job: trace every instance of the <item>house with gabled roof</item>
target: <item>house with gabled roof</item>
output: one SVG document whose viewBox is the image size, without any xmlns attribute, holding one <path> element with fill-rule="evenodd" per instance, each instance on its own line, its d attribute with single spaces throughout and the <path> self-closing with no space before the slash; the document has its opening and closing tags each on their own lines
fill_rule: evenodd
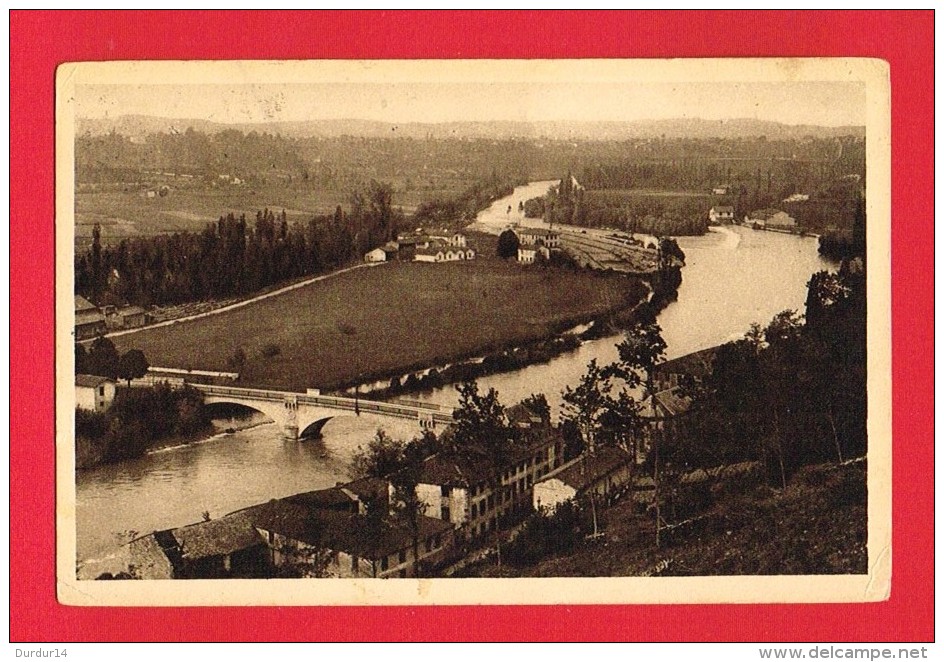
<svg viewBox="0 0 944 662">
<path fill-rule="evenodd" d="M 142 579 L 178 579 L 244 577 L 264 576 L 267 562 L 266 544 L 243 511 L 222 517 L 177 528 L 158 531 L 139 537 L 129 543 L 131 562 L 136 577 Z"/>
<path fill-rule="evenodd" d="M 114 400 L 116 392 L 116 381 L 110 378 L 96 375 L 79 374 L 75 375 L 75 386 L 76 408 L 97 412 L 102 412 L 108 409 Z"/>
<path fill-rule="evenodd" d="M 447 522 L 422 515 L 418 516 L 416 533 L 418 554 L 414 555 L 414 530 L 410 523 L 400 518 L 377 518 L 359 513 L 318 507 L 310 500 L 306 503 L 290 498 L 276 500 L 243 511 L 267 544 L 272 564 L 277 568 L 295 569 L 304 576 L 307 570 L 321 576 L 344 578 L 363 577 L 415 577 L 420 566 L 433 567 L 446 558 L 454 546 L 454 528 Z"/>
</svg>

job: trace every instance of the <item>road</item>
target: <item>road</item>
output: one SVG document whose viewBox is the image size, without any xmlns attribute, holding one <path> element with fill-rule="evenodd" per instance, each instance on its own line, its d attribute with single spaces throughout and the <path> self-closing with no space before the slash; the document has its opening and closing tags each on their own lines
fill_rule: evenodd
<svg viewBox="0 0 944 662">
<path fill-rule="evenodd" d="M 143 330 L 156 328 L 194 320 L 230 311 L 296 289 L 358 269 L 382 266 L 387 263 L 364 263 L 312 278 L 260 295 L 218 308 L 189 316 L 172 319 L 149 325 L 135 328 L 107 333 L 104 337 L 115 337 L 135 333 Z"/>
</svg>

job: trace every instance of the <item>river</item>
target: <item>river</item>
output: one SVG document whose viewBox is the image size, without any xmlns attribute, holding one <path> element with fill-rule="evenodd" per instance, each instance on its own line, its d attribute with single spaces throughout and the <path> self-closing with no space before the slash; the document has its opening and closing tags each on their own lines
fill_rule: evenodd
<svg viewBox="0 0 944 662">
<path fill-rule="evenodd" d="M 274 424 L 262 425 L 184 447 L 154 452 L 140 459 L 78 472 L 76 481 L 77 551 L 80 577 L 95 577 L 101 572 L 119 570 L 126 562 L 124 545 L 133 535 L 198 521 L 206 511 L 214 518 L 240 508 L 303 491 L 324 488 L 348 478 L 348 465 L 354 452 L 375 434 L 375 426 L 356 418 L 338 417 L 327 424 L 319 441 L 285 442 Z M 687 256 L 678 298 L 659 315 L 669 359 L 740 337 L 754 321 L 763 324 L 786 308 L 803 312 L 807 282 L 813 272 L 831 267 L 817 255 L 817 240 L 739 227 L 720 227 L 701 237 L 683 237 L 677 241 Z M 479 379 L 480 388 L 494 387 L 505 404 L 512 404 L 533 393 L 544 392 L 556 410 L 563 387 L 576 384 L 591 358 L 604 365 L 615 359 L 618 336 L 584 342 L 578 349 L 544 364 Z M 513 221 L 523 221 L 517 210 L 520 201 L 543 194 L 553 182 L 536 182 L 519 188 L 478 215 L 475 226 L 496 233 Z M 442 404 L 456 404 L 456 388 L 450 386 L 409 397 Z M 412 421 L 392 421 L 385 427 L 391 435 L 407 439 L 418 431 Z M 527 225 L 541 225 L 541 221 L 528 219 Z"/>
</svg>

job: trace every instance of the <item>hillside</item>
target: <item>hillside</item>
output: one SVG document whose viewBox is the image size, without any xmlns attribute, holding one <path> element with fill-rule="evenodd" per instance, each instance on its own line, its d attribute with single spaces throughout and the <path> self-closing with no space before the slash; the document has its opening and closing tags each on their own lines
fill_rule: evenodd
<svg viewBox="0 0 944 662">
<path fill-rule="evenodd" d="M 495 577 L 600 576 L 657 576 L 855 574 L 867 572 L 866 462 L 862 461 L 842 465 L 828 464 L 806 467 L 797 473 L 782 493 L 760 484 L 748 487 L 729 484 L 712 488 L 717 500 L 699 520 L 666 535 L 662 548 L 656 549 L 653 518 L 643 515 L 627 497 L 602 514 L 605 537 L 579 542 L 572 553 L 542 560 L 535 564 L 516 567 L 507 562 L 500 569 L 489 561 L 465 569 L 463 576 Z M 512 557 L 509 549 L 504 558 Z"/>
</svg>

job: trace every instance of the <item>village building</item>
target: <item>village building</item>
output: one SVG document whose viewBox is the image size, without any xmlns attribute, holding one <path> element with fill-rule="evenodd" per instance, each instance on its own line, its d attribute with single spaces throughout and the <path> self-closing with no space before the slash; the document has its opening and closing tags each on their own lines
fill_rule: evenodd
<svg viewBox="0 0 944 662">
<path fill-rule="evenodd" d="M 520 246 L 532 247 L 543 246 L 549 250 L 561 248 L 560 233 L 553 230 L 541 228 L 519 227 L 514 230 L 519 239 Z"/>
<path fill-rule="evenodd" d="M 424 573 L 423 568 L 432 568 L 447 559 L 454 546 L 454 529 L 449 523 L 422 515 L 418 515 L 416 541 L 411 524 L 404 519 L 390 518 L 375 518 L 348 510 L 341 497 L 332 489 L 333 494 L 325 498 L 334 503 L 334 507 L 312 504 L 313 492 L 308 495 L 307 502 L 293 498 L 277 500 L 244 511 L 251 520 L 268 547 L 270 561 L 274 567 L 292 571 L 303 576 L 307 573 L 339 578 L 356 578 L 413 577 Z"/>
<path fill-rule="evenodd" d="M 385 577 L 413 577 L 453 557 L 455 528 L 448 522 L 422 515 L 418 517 L 416 539 L 411 523 L 404 517 L 391 516 L 389 496 L 392 488 L 387 480 L 364 478 L 331 488 L 299 494 L 243 509 L 217 519 L 151 533 L 129 543 L 131 563 L 136 577 L 143 579 L 165 579 L 272 576 Z M 378 506 L 383 516 L 371 517 L 368 513 L 369 503 Z"/>
<path fill-rule="evenodd" d="M 724 185 L 720 186 L 717 186 L 712 189 L 712 194 L 717 195 L 727 195 L 729 192 L 729 187 Z"/>
<path fill-rule="evenodd" d="M 518 262 L 521 264 L 533 264 L 538 258 L 538 254 L 539 254 L 545 257 L 550 257 L 550 252 L 542 246 L 539 248 L 526 248 L 522 246 L 518 246 Z"/>
<path fill-rule="evenodd" d="M 447 239 L 449 245 L 455 247 L 463 248 L 467 247 L 467 237 L 463 234 L 459 233 L 455 233 Z"/>
<path fill-rule="evenodd" d="M 475 253 L 474 249 L 453 246 L 441 239 L 434 239 L 422 246 L 418 245 L 415 251 L 415 255 L 414 260 L 421 262 L 445 262 L 471 260 L 475 258 Z"/>
<path fill-rule="evenodd" d="M 247 577 L 263 576 L 268 560 L 265 542 L 244 512 L 238 512 L 227 516 L 174 529 L 161 530 L 138 538 L 129 543 L 131 563 L 136 579 L 171 579 Z"/>
<path fill-rule="evenodd" d="M 75 305 L 75 339 L 79 341 L 94 338 L 105 333 L 107 329 L 105 316 L 100 309 L 82 296 L 75 295 L 74 299 Z"/>
<path fill-rule="evenodd" d="M 653 445 L 657 440 L 673 439 L 685 433 L 684 427 L 692 402 L 691 396 L 686 393 L 683 387 L 678 386 L 661 391 L 646 399 L 641 404 L 639 415 L 644 423 L 641 437 L 638 441 L 635 450 L 637 462 L 643 462 L 650 452 Z"/>
<path fill-rule="evenodd" d="M 726 223 L 734 221 L 735 214 L 733 206 L 715 206 L 710 209 L 709 214 L 709 219 L 710 223 L 715 224 Z"/>
<path fill-rule="evenodd" d="M 694 352 L 656 365 L 653 371 L 653 385 L 656 392 L 667 390 L 683 384 L 699 383 L 711 375 L 715 358 L 719 348 L 715 346 Z"/>
<path fill-rule="evenodd" d="M 365 253 L 364 257 L 365 263 L 377 263 L 386 262 L 388 254 L 383 248 L 377 248 Z"/>
<path fill-rule="evenodd" d="M 796 228 L 797 224 L 796 220 L 785 212 L 776 209 L 768 208 L 767 209 L 755 210 L 745 217 L 745 225 L 755 227 L 787 230 Z"/>
<path fill-rule="evenodd" d="M 109 329 L 124 329 L 135 328 L 143 326 L 148 323 L 148 314 L 142 307 L 128 305 L 120 307 L 107 307 L 103 308 L 106 318 L 106 324 Z"/>
<path fill-rule="evenodd" d="M 591 453 L 587 452 L 548 474 L 534 485 L 533 494 L 533 506 L 536 512 L 548 515 L 552 515 L 562 503 L 569 501 L 577 501 L 586 497 L 592 497 L 601 505 L 609 503 L 631 484 L 634 471 L 632 454 L 618 447 L 600 447 Z"/>
<path fill-rule="evenodd" d="M 100 412 L 106 411 L 111 405 L 114 400 L 116 391 L 116 381 L 107 377 L 79 374 L 75 377 L 75 389 L 76 407 L 87 411 Z"/>
<path fill-rule="evenodd" d="M 446 451 L 441 452 L 425 460 L 416 493 L 419 499 L 426 505 L 426 514 L 452 524 L 464 539 L 475 539 L 493 531 L 498 524 L 498 519 L 531 508 L 534 483 L 563 464 L 563 439 L 558 430 L 547 425 L 529 429 L 520 445 L 512 451 L 509 462 L 498 474 L 499 487 L 492 486 L 496 478 L 490 479 L 488 467 Z"/>
</svg>

